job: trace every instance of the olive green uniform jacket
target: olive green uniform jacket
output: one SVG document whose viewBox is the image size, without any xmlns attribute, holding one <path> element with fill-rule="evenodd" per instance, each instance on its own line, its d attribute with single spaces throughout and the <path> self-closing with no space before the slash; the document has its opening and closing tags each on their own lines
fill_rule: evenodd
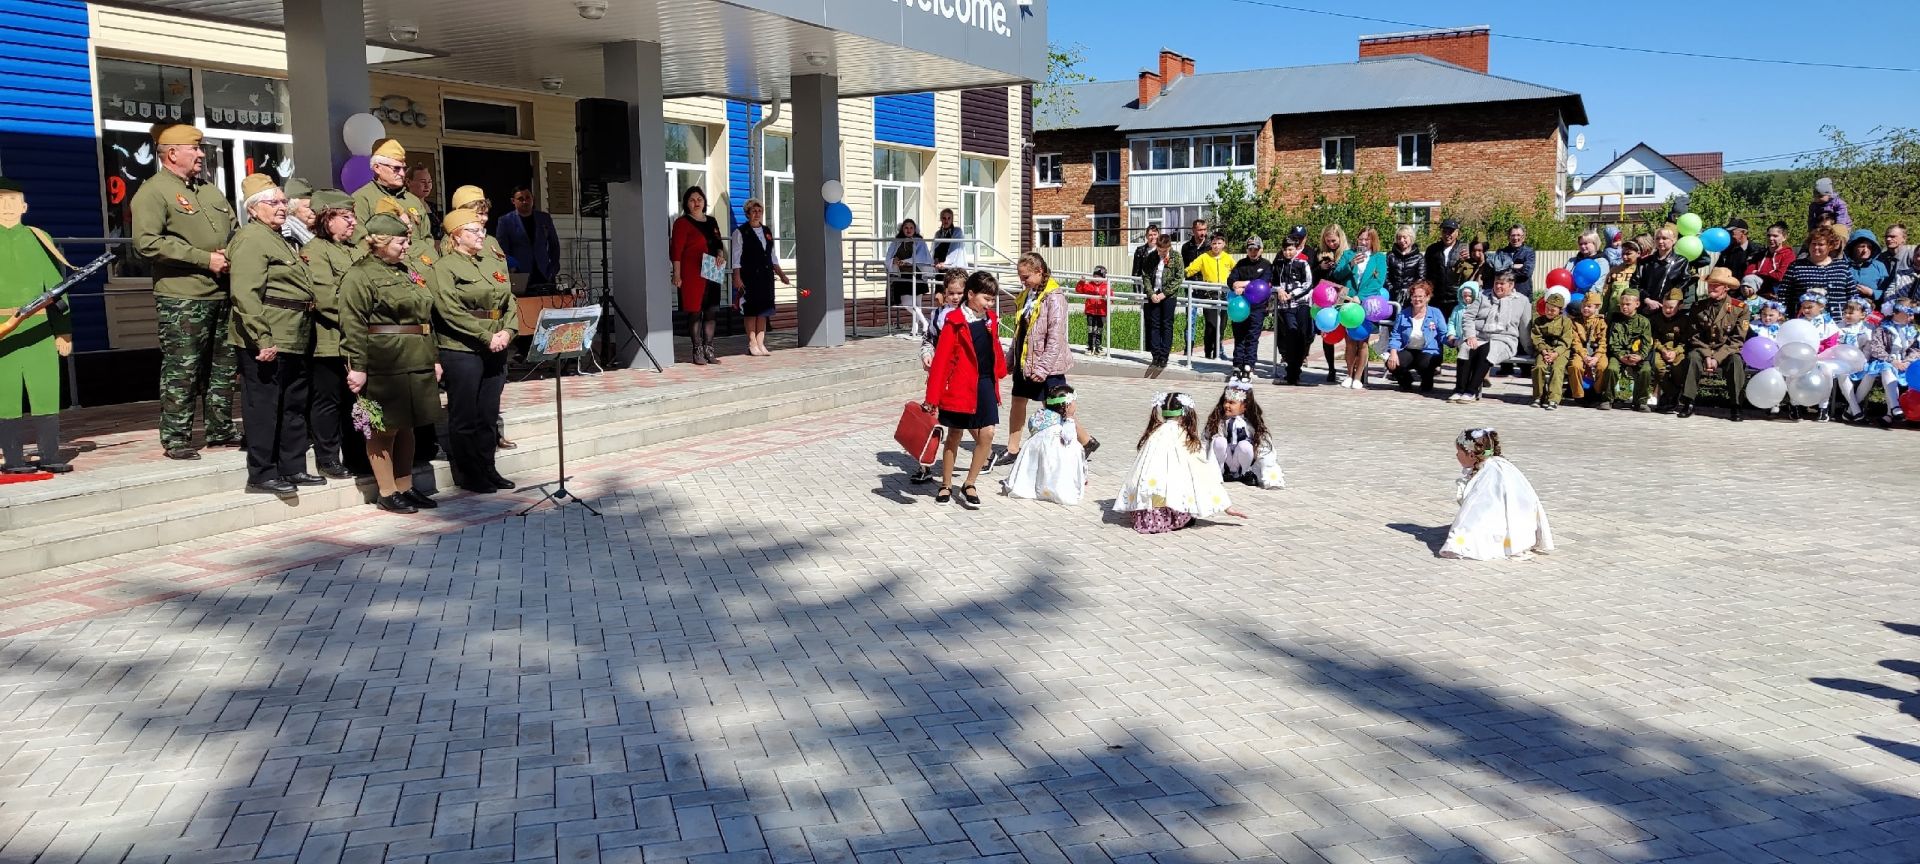
<svg viewBox="0 0 1920 864">
<path fill-rule="evenodd" d="M 238 230 L 230 246 L 232 305 L 228 344 L 255 350 L 269 347 L 292 354 L 304 354 L 312 347 L 314 336 L 313 313 L 314 294 L 309 272 L 296 249 L 277 231 L 258 221 L 252 221 Z M 295 309 L 269 304 L 268 300 L 303 304 L 305 308 Z"/>
<path fill-rule="evenodd" d="M 347 272 L 359 257 L 350 247 L 324 239 L 317 238 L 302 248 L 302 255 L 307 265 L 315 299 L 315 334 L 313 356 L 317 358 L 341 358 L 341 312 L 339 287 Z"/>
<path fill-rule="evenodd" d="M 478 257 L 454 253 L 442 258 L 433 270 L 432 283 L 434 287 L 437 343 L 440 348 L 478 353 L 490 353 L 489 343 L 494 334 L 503 331 L 517 333 L 519 325 L 516 300 L 513 296 L 505 261 L 489 255 L 484 248 Z"/>
<path fill-rule="evenodd" d="M 389 430 L 409 428 L 436 421 L 440 417 L 439 394 L 434 370 L 438 356 L 431 330 L 434 302 L 427 280 L 408 263 L 389 264 L 369 254 L 349 268 L 340 285 L 342 351 L 350 370 L 366 372 L 368 379 L 360 395 L 381 404 Z M 429 332 L 422 334 L 372 333 L 371 325 L 426 325 Z"/>
<path fill-rule="evenodd" d="M 134 253 L 152 270 L 155 296 L 191 300 L 217 300 L 228 298 L 227 286 L 211 272 L 211 253 L 225 249 L 233 235 L 237 224 L 232 206 L 223 193 L 211 183 L 197 182 L 190 184 L 163 168 L 140 185 L 131 202 Z"/>
</svg>

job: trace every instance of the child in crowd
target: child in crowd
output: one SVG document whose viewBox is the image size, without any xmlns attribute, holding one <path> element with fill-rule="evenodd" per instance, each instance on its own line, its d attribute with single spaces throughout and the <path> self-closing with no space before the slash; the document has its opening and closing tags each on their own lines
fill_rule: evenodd
<svg viewBox="0 0 1920 864">
<path fill-rule="evenodd" d="M 1848 299 L 1843 307 L 1842 321 L 1838 328 L 1838 345 L 1853 345 L 1864 351 L 1864 343 L 1873 340 L 1873 328 L 1866 320 L 1872 312 L 1874 304 L 1870 298 L 1857 296 Z M 1866 391 L 1871 390 L 1871 380 L 1864 371 L 1842 378 L 1836 375 L 1834 385 L 1848 402 L 1848 409 L 1841 420 L 1848 423 L 1860 423 L 1866 419 L 1863 402 Z"/>
<path fill-rule="evenodd" d="M 1573 315 L 1573 342 L 1569 355 L 1567 378 L 1570 397 L 1585 404 L 1611 399 L 1604 389 L 1605 373 L 1610 363 L 1608 355 L 1608 323 L 1599 311 L 1603 300 L 1588 298 L 1575 306 L 1578 312 Z"/>
<path fill-rule="evenodd" d="M 1887 412 L 1882 416 L 1881 425 L 1889 428 L 1905 416 L 1900 404 L 1901 383 L 1912 363 L 1920 360 L 1920 330 L 1915 323 L 1916 312 L 1920 312 L 1920 301 L 1903 296 L 1890 301 L 1888 318 L 1861 347 L 1868 360 L 1857 398 L 1863 401 L 1876 380 L 1882 385 L 1887 399 Z"/>
<path fill-rule="evenodd" d="M 1458 288 L 1456 304 L 1448 319 L 1448 343 L 1450 347 L 1459 348 L 1463 333 L 1463 318 L 1479 298 L 1479 285 L 1471 280 L 1460 284 Z"/>
<path fill-rule="evenodd" d="M 1777 339 L 1780 328 L 1785 321 L 1785 305 L 1775 300 L 1760 297 L 1750 325 L 1750 338 L 1756 336 L 1765 336 L 1772 339 Z M 1781 405 L 1767 408 L 1767 414 L 1770 419 L 1778 419 L 1781 415 Z M 1797 420 L 1798 416 L 1789 412 L 1788 419 Z M 1790 402 L 1782 404 L 1790 407 Z"/>
<path fill-rule="evenodd" d="M 1638 263 L 1645 253 L 1637 240 L 1627 240 L 1620 246 L 1622 261 L 1608 276 L 1609 283 L 1602 295 L 1603 301 L 1602 311 L 1605 316 L 1612 316 L 1619 308 L 1619 296 L 1628 290 L 1637 271 Z"/>
<path fill-rule="evenodd" d="M 1650 323 L 1654 342 L 1651 354 L 1655 401 L 1662 412 L 1670 411 L 1677 405 L 1682 385 L 1680 373 L 1684 364 L 1688 337 L 1687 318 L 1681 314 L 1680 307 L 1684 294 L 1682 289 L 1673 288 L 1661 302 L 1646 313 Z"/>
<path fill-rule="evenodd" d="M 1529 332 L 1535 354 L 1531 406 L 1551 411 L 1559 407 L 1574 336 L 1571 324 L 1563 314 L 1566 303 L 1565 295 L 1553 292 L 1545 298 L 1542 312 L 1529 324 Z"/>
<path fill-rule="evenodd" d="M 1011 497 L 1042 500 L 1074 506 L 1081 501 L 1087 480 L 1085 452 L 1077 436 L 1074 407 L 1076 399 L 1072 386 L 1062 384 L 1050 388 L 1044 395 L 1043 407 L 1030 416 L 1027 426 L 1028 436 L 1011 468 L 1009 478 L 1003 482 L 1003 491 Z"/>
<path fill-rule="evenodd" d="M 1827 298 L 1825 290 L 1810 288 L 1802 295 L 1799 306 L 1799 317 L 1811 323 L 1815 328 L 1818 340 L 1816 350 L 1823 351 L 1839 342 L 1839 330 L 1827 310 Z M 1815 410 L 1813 418 L 1816 422 L 1830 422 L 1830 398 L 1821 400 Z M 1799 419 L 1799 409 L 1789 404 L 1784 411 L 1794 419 Z"/>
<path fill-rule="evenodd" d="M 1530 553 L 1548 553 L 1554 549 L 1548 517 L 1536 492 L 1518 468 L 1504 459 L 1497 431 L 1488 427 L 1463 431 L 1456 440 L 1456 458 L 1463 471 L 1455 486 L 1459 510 L 1440 552 L 1441 557 L 1481 560 L 1529 557 Z"/>
<path fill-rule="evenodd" d="M 1102 264 L 1093 269 L 1091 278 L 1080 282 L 1077 290 L 1078 294 L 1088 295 L 1084 302 L 1084 312 L 1087 334 L 1087 346 L 1089 353 L 1095 356 L 1105 356 L 1107 344 L 1108 298 L 1111 294 L 1107 268 Z"/>
<path fill-rule="evenodd" d="M 923 335 L 921 354 L 924 369 L 931 370 L 936 352 L 938 339 L 945 326 L 949 315 L 958 309 L 964 297 L 965 282 L 968 274 L 961 268 L 953 268 L 943 272 L 941 290 L 936 299 L 938 307 L 931 317 Z M 934 463 L 922 466 L 910 477 L 910 482 L 917 484 L 931 481 L 940 462 L 941 447 L 936 445 Z"/>
<path fill-rule="evenodd" d="M 1187 526 L 1194 518 L 1205 518 L 1220 512 L 1244 519 L 1246 514 L 1232 506 L 1218 470 L 1203 458 L 1198 423 L 1192 398 L 1183 393 L 1174 392 L 1155 395 L 1146 428 L 1137 446 L 1139 455 L 1112 507 L 1115 512 L 1131 512 L 1135 531 L 1144 534 L 1167 533 Z"/>
<path fill-rule="evenodd" d="M 1272 445 L 1272 439 L 1254 395 L 1251 378 L 1233 378 L 1228 381 L 1215 408 L 1207 421 L 1203 435 L 1207 440 L 1206 458 L 1219 470 L 1223 481 L 1238 482 L 1269 489 L 1284 488 L 1285 482 Z"/>
<path fill-rule="evenodd" d="M 1637 291 L 1630 288 L 1619 293 L 1615 299 L 1618 308 L 1609 318 L 1607 335 L 1609 359 L 1601 388 L 1600 410 L 1611 410 L 1622 378 L 1628 381 L 1632 410 L 1644 413 L 1649 411 L 1647 401 L 1652 381 L 1652 353 L 1654 342 L 1651 321 L 1639 313 L 1640 297 Z"/>
</svg>

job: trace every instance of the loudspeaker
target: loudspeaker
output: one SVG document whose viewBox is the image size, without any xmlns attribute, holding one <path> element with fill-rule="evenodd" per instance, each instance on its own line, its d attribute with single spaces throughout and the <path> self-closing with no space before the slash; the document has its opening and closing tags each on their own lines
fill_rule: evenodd
<svg viewBox="0 0 1920 864">
<path fill-rule="evenodd" d="M 628 104 L 621 100 L 601 98 L 582 98 L 576 104 L 576 153 L 581 179 L 585 181 L 626 182 L 631 180 L 630 127 Z"/>
</svg>

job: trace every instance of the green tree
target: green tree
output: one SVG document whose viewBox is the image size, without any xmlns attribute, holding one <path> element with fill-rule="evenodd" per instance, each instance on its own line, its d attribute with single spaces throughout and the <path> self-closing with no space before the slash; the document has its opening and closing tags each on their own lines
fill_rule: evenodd
<svg viewBox="0 0 1920 864">
<path fill-rule="evenodd" d="M 1032 88 L 1032 106 L 1036 116 L 1044 116 L 1056 124 L 1069 120 L 1078 112 L 1067 92 L 1075 85 L 1093 82 L 1093 78 L 1079 70 L 1085 55 L 1085 47 L 1078 44 L 1064 45 L 1049 42 L 1047 78 Z"/>
</svg>

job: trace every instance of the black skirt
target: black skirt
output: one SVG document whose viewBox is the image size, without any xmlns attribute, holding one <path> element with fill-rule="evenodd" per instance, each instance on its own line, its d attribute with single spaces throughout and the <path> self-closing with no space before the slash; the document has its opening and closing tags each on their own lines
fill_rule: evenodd
<svg viewBox="0 0 1920 864">
<path fill-rule="evenodd" d="M 986 321 L 982 319 L 970 323 L 969 328 L 980 372 L 976 397 L 976 409 L 970 413 L 940 409 L 938 418 L 940 425 L 953 429 L 977 429 L 998 426 L 999 420 L 997 382 L 994 376 L 993 336 Z"/>
</svg>

